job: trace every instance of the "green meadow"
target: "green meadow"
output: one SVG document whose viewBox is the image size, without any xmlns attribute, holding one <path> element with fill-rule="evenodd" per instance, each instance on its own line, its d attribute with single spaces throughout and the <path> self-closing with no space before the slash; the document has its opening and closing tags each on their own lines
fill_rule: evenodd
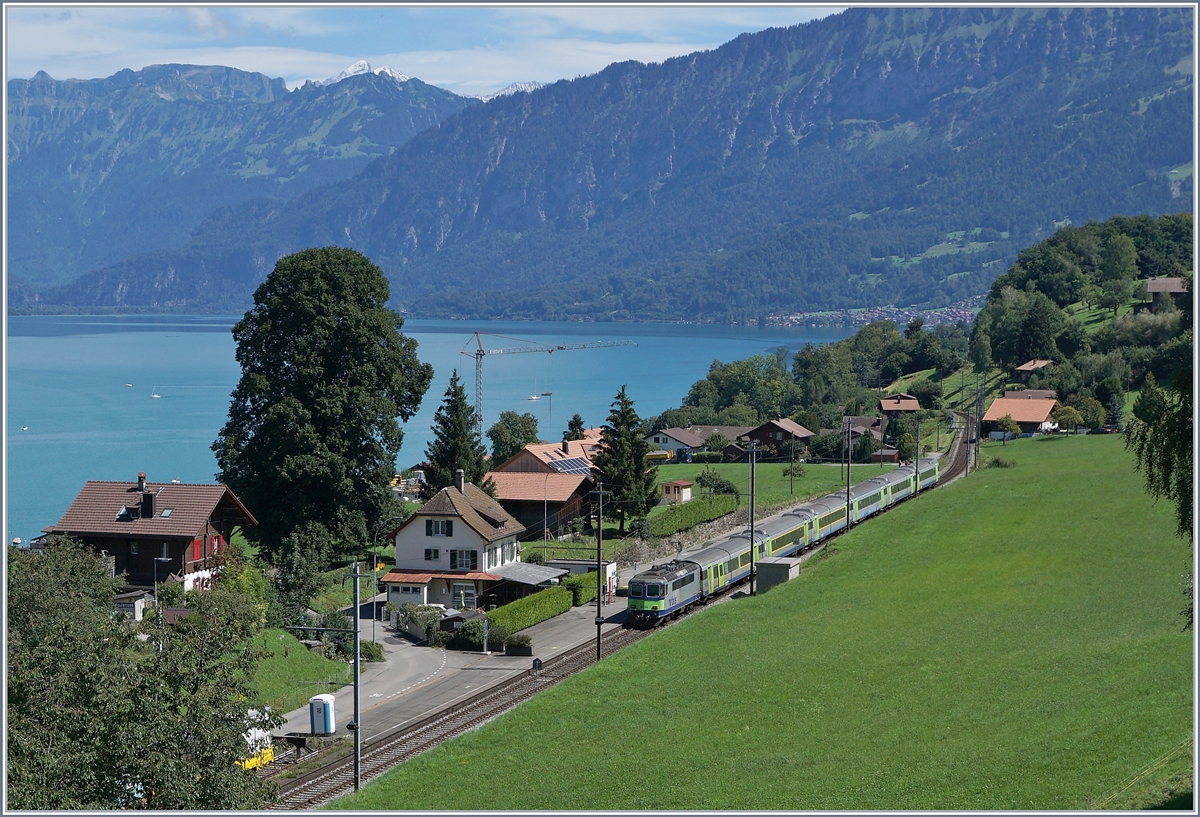
<svg viewBox="0 0 1200 817">
<path fill-rule="evenodd" d="M 835 540 L 787 585 L 712 607 L 628 648 L 488 724 L 407 763 L 332 809 L 956 809 L 1080 809 L 1136 802 L 1135 793 L 1159 787 L 1161 798 L 1191 790 L 1190 774 L 1180 756 L 1192 734 L 1192 634 L 1181 632 L 1182 578 L 1191 552 L 1173 533 L 1172 510 L 1149 500 L 1118 435 L 1023 440 L 983 448 L 986 459 L 1001 455 L 1015 467 L 988 468 L 909 502 Z M 1161 769 L 1176 775 L 1165 789 Z"/>
</svg>

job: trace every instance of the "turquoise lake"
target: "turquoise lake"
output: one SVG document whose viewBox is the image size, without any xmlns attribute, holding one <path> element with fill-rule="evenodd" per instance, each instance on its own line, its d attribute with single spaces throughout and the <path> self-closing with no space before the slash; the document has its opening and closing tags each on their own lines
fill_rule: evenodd
<svg viewBox="0 0 1200 817">
<path fill-rule="evenodd" d="M 141 470 L 153 481 L 213 482 L 217 468 L 210 447 L 226 418 L 230 395 L 240 375 L 230 329 L 240 316 L 14 316 L 8 318 L 6 408 L 5 541 L 30 538 L 58 520 L 87 479 L 133 481 Z M 823 343 L 849 337 L 850 328 L 795 329 L 672 324 L 487 322 L 407 320 L 403 332 L 418 341 L 418 357 L 434 367 L 434 378 L 417 415 L 405 425 L 405 441 L 396 464 L 402 469 L 423 459 L 432 421 L 454 368 L 458 369 L 469 398 L 475 399 L 474 331 L 482 332 L 484 349 L 599 341 L 632 340 L 639 345 L 569 351 L 490 355 L 483 360 L 483 403 L 485 431 L 505 409 L 537 416 L 542 439 L 560 439 L 570 417 L 578 412 L 589 427 L 602 424 L 622 383 L 643 418 L 679 405 L 692 383 L 703 377 L 714 360 L 730 362 L 786 345 L 793 351 L 808 343 Z"/>
</svg>

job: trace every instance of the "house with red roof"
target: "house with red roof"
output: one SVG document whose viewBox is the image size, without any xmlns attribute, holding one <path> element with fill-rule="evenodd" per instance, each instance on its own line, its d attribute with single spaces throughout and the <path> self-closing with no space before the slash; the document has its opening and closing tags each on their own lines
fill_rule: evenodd
<svg viewBox="0 0 1200 817">
<path fill-rule="evenodd" d="M 491 471 L 485 477 L 493 483 L 495 496 L 501 506 L 532 534 L 540 538 L 547 529 L 553 536 L 567 523 L 581 516 L 587 508 L 588 495 L 596 484 L 589 474 L 546 472 L 505 471 Z"/>
<path fill-rule="evenodd" d="M 1051 420 L 1051 414 L 1058 405 L 1058 401 L 1054 399 L 1029 399 L 1004 397 L 995 399 L 984 414 L 982 421 L 989 430 L 1005 416 L 1010 416 L 1018 425 L 1024 435 L 1056 429 L 1058 425 Z"/>
<path fill-rule="evenodd" d="M 917 398 L 905 393 L 899 393 L 880 398 L 880 410 L 886 417 L 896 418 L 904 414 L 920 411 L 921 407 Z"/>
<path fill-rule="evenodd" d="M 186 590 L 203 588 L 212 577 L 212 557 L 225 549 L 234 529 L 258 523 L 228 486 L 217 484 L 151 483 L 141 471 L 136 482 L 88 481 L 56 525 L 42 529 L 48 535 L 66 535 L 79 540 L 107 559 L 116 574 L 125 573 L 130 586 L 152 588 L 155 580 L 182 581 Z"/>
</svg>

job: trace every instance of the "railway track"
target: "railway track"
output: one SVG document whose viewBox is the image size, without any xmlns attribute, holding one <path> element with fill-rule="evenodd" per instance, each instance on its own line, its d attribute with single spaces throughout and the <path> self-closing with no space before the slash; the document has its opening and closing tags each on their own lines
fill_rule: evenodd
<svg viewBox="0 0 1200 817">
<path fill-rule="evenodd" d="M 363 750 L 360 773 L 363 784 L 378 777 L 412 757 L 434 747 L 443 741 L 477 728 L 567 677 L 595 663 L 595 643 L 587 643 L 546 661 L 540 671 L 529 670 L 447 710 L 438 713 L 425 720 L 378 739 Z M 291 810 L 315 808 L 353 791 L 353 757 L 345 757 L 301 777 L 286 781 L 281 786 L 281 800 L 271 808 Z M 602 658 L 650 634 L 653 630 L 644 631 L 621 629 L 606 633 L 601 640 Z"/>
<path fill-rule="evenodd" d="M 565 678 L 591 665 L 596 660 L 594 643 L 590 642 L 546 661 L 540 671 L 528 670 L 471 698 L 376 740 L 362 751 L 360 776 L 363 783 L 369 782 L 409 759 L 457 735 L 476 729 Z M 281 800 L 271 808 L 279 810 L 295 810 L 316 808 L 353 791 L 353 757 L 347 755 L 303 776 L 281 782 Z M 601 639 L 601 656 L 607 656 L 654 632 L 661 627 L 645 630 L 623 629 L 609 631 Z M 949 450 L 939 483 L 955 479 L 967 472 L 966 446 L 961 432 Z M 276 777 L 289 766 L 268 770 L 264 776 Z M 684 618 L 708 606 L 699 605 L 679 618 Z M 717 603 L 733 597 L 731 592 L 713 601 Z"/>
</svg>

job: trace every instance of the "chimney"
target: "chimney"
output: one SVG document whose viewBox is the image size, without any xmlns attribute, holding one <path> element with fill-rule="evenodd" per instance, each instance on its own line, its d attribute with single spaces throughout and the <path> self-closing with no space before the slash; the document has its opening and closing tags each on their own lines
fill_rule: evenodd
<svg viewBox="0 0 1200 817">
<path fill-rule="evenodd" d="M 464 473 L 463 469 L 456 469 L 454 475 L 454 487 L 462 494 L 464 487 Z"/>
<path fill-rule="evenodd" d="M 156 494 L 152 491 L 146 491 L 142 494 L 141 513 L 141 518 L 146 519 L 154 518 L 155 513 L 155 502 Z"/>
<path fill-rule="evenodd" d="M 565 454 L 569 454 L 569 441 L 565 438 L 563 438 L 561 446 L 562 452 Z"/>
<path fill-rule="evenodd" d="M 146 476 L 145 472 L 138 472 L 138 492 L 145 492 L 146 488 Z"/>
</svg>

